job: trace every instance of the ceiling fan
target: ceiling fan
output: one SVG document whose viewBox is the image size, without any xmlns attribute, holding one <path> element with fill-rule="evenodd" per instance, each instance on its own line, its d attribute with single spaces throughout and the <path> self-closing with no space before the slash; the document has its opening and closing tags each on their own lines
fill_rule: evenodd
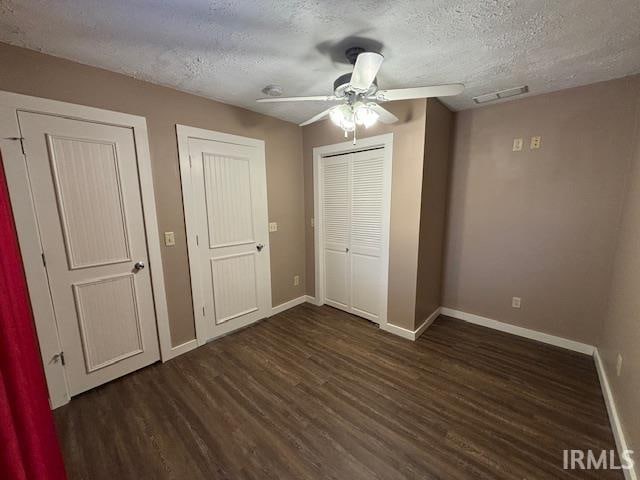
<svg viewBox="0 0 640 480">
<path fill-rule="evenodd" d="M 261 98 L 256 102 L 279 102 L 312 101 L 339 102 L 339 103 L 321 112 L 299 125 L 305 126 L 323 119 L 328 116 L 338 126 L 342 129 L 347 137 L 349 132 L 353 132 L 355 145 L 355 134 L 357 126 L 369 127 L 379 120 L 383 123 L 388 124 L 397 122 L 398 118 L 379 104 L 381 102 L 432 97 L 440 97 L 458 95 L 465 89 L 463 84 L 455 84 L 384 90 L 378 89 L 376 77 L 384 59 L 380 53 L 368 52 L 359 47 L 353 47 L 346 50 L 345 54 L 350 63 L 354 65 L 353 72 L 342 75 L 334 81 L 334 95 L 315 96 Z"/>
</svg>

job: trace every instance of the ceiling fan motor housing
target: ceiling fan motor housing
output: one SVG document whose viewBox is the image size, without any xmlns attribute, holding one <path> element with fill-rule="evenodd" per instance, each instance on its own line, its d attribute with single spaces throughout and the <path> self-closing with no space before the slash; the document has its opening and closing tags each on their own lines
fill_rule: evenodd
<svg viewBox="0 0 640 480">
<path fill-rule="evenodd" d="M 350 91 L 349 87 L 351 79 L 352 73 L 346 73 L 337 78 L 334 82 L 334 92 L 335 96 L 339 98 L 346 97 L 355 92 Z M 362 96 L 369 96 L 374 94 L 378 90 L 377 83 L 377 79 L 374 79 L 368 91 L 363 93 L 362 92 Z"/>
</svg>

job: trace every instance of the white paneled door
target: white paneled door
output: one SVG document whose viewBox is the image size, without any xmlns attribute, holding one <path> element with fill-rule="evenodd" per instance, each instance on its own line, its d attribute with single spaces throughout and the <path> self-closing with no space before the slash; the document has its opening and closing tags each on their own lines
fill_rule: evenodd
<svg viewBox="0 0 640 480">
<path fill-rule="evenodd" d="M 186 141 L 189 155 L 189 183 L 183 181 L 188 230 L 195 316 L 205 333 L 199 331 L 199 337 L 214 338 L 269 316 L 271 311 L 271 298 L 266 183 L 263 143 L 249 140 L 249 144 L 233 143 L 202 138 L 187 137 Z"/>
<path fill-rule="evenodd" d="M 74 395 L 147 365 L 159 359 L 159 349 L 150 277 L 136 153 L 132 129 L 33 113 L 19 112 L 19 121 L 24 140 L 25 152 L 52 303 L 64 356 L 53 360 L 65 363 L 65 370 L 70 394 Z"/>
<path fill-rule="evenodd" d="M 349 252 L 350 241 L 351 185 L 351 169 L 353 154 L 347 154 L 323 159 L 323 212 L 325 279 L 325 303 L 346 310 L 350 310 L 350 297 L 349 293 L 350 275 Z"/>
<path fill-rule="evenodd" d="M 388 213 L 390 197 L 390 163 L 387 159 L 384 147 L 320 158 L 320 187 L 323 271 L 324 283 L 323 287 L 325 303 L 379 323 L 384 313 L 386 295 L 388 251 Z"/>
</svg>

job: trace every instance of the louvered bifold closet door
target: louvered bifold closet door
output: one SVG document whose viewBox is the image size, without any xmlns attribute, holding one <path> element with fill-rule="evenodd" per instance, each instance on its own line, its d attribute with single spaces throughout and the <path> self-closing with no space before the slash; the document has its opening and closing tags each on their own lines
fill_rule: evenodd
<svg viewBox="0 0 640 480">
<path fill-rule="evenodd" d="M 352 313 L 362 316 L 379 324 L 383 295 L 384 276 L 383 253 L 387 247 L 383 233 L 385 214 L 384 205 L 386 182 L 384 148 L 353 153 L 351 172 L 351 206 L 349 262 L 350 278 L 350 300 Z"/>
<path fill-rule="evenodd" d="M 349 292 L 350 288 L 349 276 L 350 277 L 348 256 L 349 250 L 351 194 L 350 189 L 350 165 L 353 154 L 347 154 L 323 159 L 322 193 L 324 252 L 324 281 L 325 303 L 341 309 L 350 310 Z"/>
</svg>

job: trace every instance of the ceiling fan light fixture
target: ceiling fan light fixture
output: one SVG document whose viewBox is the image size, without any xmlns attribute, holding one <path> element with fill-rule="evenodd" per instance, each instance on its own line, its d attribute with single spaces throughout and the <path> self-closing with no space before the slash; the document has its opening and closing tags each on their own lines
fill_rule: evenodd
<svg viewBox="0 0 640 480">
<path fill-rule="evenodd" d="M 347 117 L 343 118 L 342 123 L 341 121 L 340 128 L 346 133 L 352 132 L 355 130 L 356 126 L 352 115 L 351 117 Z"/>
<path fill-rule="evenodd" d="M 342 104 L 336 106 L 331 109 L 329 115 L 332 122 L 346 132 L 351 132 L 355 130 L 355 120 L 353 111 L 350 105 L 346 104 Z"/>
<path fill-rule="evenodd" d="M 322 95 L 276 98 L 260 98 L 258 102 L 326 101 L 343 103 L 326 109 L 300 124 L 303 127 L 324 119 L 329 116 L 332 122 L 342 130 L 347 138 L 349 133 L 353 132 L 353 142 L 356 142 L 356 131 L 358 127 L 369 128 L 379 121 L 384 124 L 392 124 L 400 121 L 395 115 L 379 104 L 380 102 L 424 98 L 451 96 L 460 94 L 465 89 L 463 84 L 436 85 L 395 89 L 379 90 L 376 79 L 384 58 L 380 53 L 369 52 L 359 47 L 353 47 L 346 52 L 346 56 L 354 66 L 352 72 L 343 74 L 334 81 L 334 91 L 332 95 Z M 268 95 L 274 95 L 267 87 L 263 92 Z"/>
</svg>

